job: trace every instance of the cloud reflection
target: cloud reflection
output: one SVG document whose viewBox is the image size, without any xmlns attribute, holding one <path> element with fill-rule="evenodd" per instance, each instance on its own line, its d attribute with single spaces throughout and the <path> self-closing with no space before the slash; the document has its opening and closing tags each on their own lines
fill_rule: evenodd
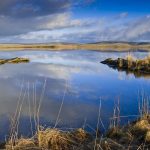
<svg viewBox="0 0 150 150">
<path fill-rule="evenodd" d="M 33 103 L 33 84 L 36 88 L 36 99 L 38 104 L 44 84 L 46 78 L 46 88 L 42 102 L 40 113 L 40 119 L 42 125 L 53 126 L 56 120 L 59 109 L 61 104 L 64 91 L 66 87 L 66 82 L 68 83 L 67 90 L 62 110 L 60 117 L 59 127 L 81 127 L 86 119 L 87 123 L 95 127 L 97 119 L 99 103 L 100 96 L 102 99 L 103 106 L 102 109 L 102 118 L 107 126 L 110 118 L 112 114 L 114 102 L 114 100 L 119 93 L 121 101 L 121 105 L 126 106 L 133 104 L 136 106 L 136 101 L 134 101 L 136 96 L 136 92 L 137 88 L 141 83 L 145 85 L 148 82 L 145 80 L 138 80 L 134 78 L 122 80 L 117 79 L 120 73 L 124 79 L 127 75 L 118 72 L 106 66 L 99 63 L 102 60 L 109 57 L 125 57 L 126 53 L 103 53 L 91 51 L 76 51 L 50 52 L 46 51 L 38 52 L 26 51 L 21 52 L 11 52 L 13 53 L 5 52 L 0 52 L 0 57 L 4 56 L 8 58 L 16 56 L 23 57 L 29 57 L 32 61 L 28 64 L 6 64 L 0 66 L 0 119 L 1 123 L 0 127 L 2 131 L 4 126 L 7 126 L 7 132 L 10 124 L 9 119 L 15 112 L 21 88 L 23 82 L 23 90 L 21 100 L 23 100 L 23 95 L 27 89 L 29 84 L 29 101 L 28 100 L 28 96 L 26 92 L 23 104 L 21 115 L 21 123 L 27 125 L 26 127 L 22 125 L 23 131 L 30 127 L 29 122 L 29 102 L 33 111 L 34 106 Z M 137 108 L 132 108 L 132 113 L 136 113 Z M 123 114 L 127 114 L 130 110 L 123 110 Z M 129 90 L 133 94 L 131 95 L 129 94 Z M 33 119 L 33 112 L 31 115 Z M 0 134 L 0 136 L 5 134 Z M 135 55 L 139 55 L 138 53 Z"/>
</svg>

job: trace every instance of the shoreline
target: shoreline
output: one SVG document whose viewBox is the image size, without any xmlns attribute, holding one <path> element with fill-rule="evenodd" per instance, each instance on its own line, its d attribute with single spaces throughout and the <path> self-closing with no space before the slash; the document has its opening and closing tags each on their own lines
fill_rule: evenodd
<svg viewBox="0 0 150 150">
<path fill-rule="evenodd" d="M 109 52 L 119 52 L 134 51 L 149 52 L 150 50 L 150 43 L 131 43 L 99 43 L 85 44 L 81 44 L 59 43 L 54 43 L 50 44 L 0 44 L 0 51 L 17 51 L 26 50 L 26 49 L 38 51 L 39 50 L 51 50 L 49 51 L 56 50 L 80 50 L 89 50 Z"/>
<path fill-rule="evenodd" d="M 45 149 L 50 150 L 75 150 L 73 149 L 80 150 L 93 150 L 93 149 L 97 150 L 101 149 L 106 150 L 110 149 L 113 150 L 124 150 L 129 148 L 132 150 L 136 150 L 141 148 L 145 149 L 149 149 L 150 147 L 150 118 L 149 114 L 144 114 L 136 120 L 129 123 L 124 126 L 121 126 L 117 123 L 119 123 L 120 118 L 113 118 L 111 127 L 103 134 L 102 135 L 98 127 L 96 130 L 95 136 L 94 136 L 82 128 L 80 128 L 70 131 L 63 131 L 59 129 L 55 128 L 43 128 L 38 126 L 37 131 L 33 137 L 29 138 L 30 137 L 24 137 L 16 138 L 15 139 L 13 133 L 12 135 L 6 143 L 1 143 L 0 145 L 0 149 L 13 150 L 41 150 Z"/>
</svg>

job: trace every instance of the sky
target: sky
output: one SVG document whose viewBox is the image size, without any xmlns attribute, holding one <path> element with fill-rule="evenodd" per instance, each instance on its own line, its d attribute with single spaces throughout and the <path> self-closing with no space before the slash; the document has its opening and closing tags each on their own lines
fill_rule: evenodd
<svg viewBox="0 0 150 150">
<path fill-rule="evenodd" d="M 140 42 L 150 42 L 150 0 L 0 0 L 0 43 L 47 43 L 58 42 L 81 43 L 88 43 L 106 41 L 117 41 Z"/>
</svg>

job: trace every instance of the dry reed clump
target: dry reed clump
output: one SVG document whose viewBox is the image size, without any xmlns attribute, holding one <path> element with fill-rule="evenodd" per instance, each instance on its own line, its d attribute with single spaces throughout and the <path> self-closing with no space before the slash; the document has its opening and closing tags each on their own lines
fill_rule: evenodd
<svg viewBox="0 0 150 150">
<path fill-rule="evenodd" d="M 108 138 L 119 139 L 123 136 L 124 136 L 124 132 L 120 129 L 116 127 L 117 128 L 113 128 L 109 129 L 107 133 L 106 134 L 106 135 Z"/>
<path fill-rule="evenodd" d="M 130 149 L 133 150 L 137 149 L 140 145 L 146 142 L 148 149 L 148 145 L 150 142 L 150 125 L 148 119 L 142 119 L 121 128 L 117 127 L 116 127 L 109 129 L 106 135 L 102 138 L 93 139 L 86 131 L 82 129 L 78 129 L 73 131 L 63 131 L 53 128 L 54 129 L 49 128 L 41 130 L 38 131 L 36 135 L 33 139 L 26 139 L 22 138 L 18 140 L 15 141 L 15 144 L 8 142 L 6 146 L 6 150 L 94 150 L 110 150 L 108 149 L 115 150 L 124 150 L 128 148 L 130 145 Z"/>
<path fill-rule="evenodd" d="M 144 62 L 148 69 L 149 67 L 150 69 L 150 55 L 148 56 L 144 59 Z"/>
<path fill-rule="evenodd" d="M 121 144 L 128 144 L 133 140 L 133 136 L 132 135 L 128 130 L 129 129 L 119 128 L 115 127 L 117 128 L 113 128 L 109 129 L 106 135 L 107 138 L 110 139 L 111 139 Z"/>
<path fill-rule="evenodd" d="M 136 122 L 133 128 L 138 130 L 142 130 L 145 131 L 150 130 L 150 125 L 148 120 L 144 119 L 142 120 L 140 120 Z"/>
<path fill-rule="evenodd" d="M 103 138 L 99 144 L 97 144 L 96 149 L 97 150 L 126 150 L 124 146 L 124 145 L 121 144 L 117 142 L 112 139 L 108 138 L 104 138 L 104 140 Z"/>
<path fill-rule="evenodd" d="M 81 144 L 85 142 L 91 141 L 92 139 L 91 135 L 81 128 L 78 129 L 74 131 L 75 132 L 70 133 L 71 138 L 76 142 Z"/>
<path fill-rule="evenodd" d="M 126 58 L 127 62 L 127 64 L 128 68 L 132 67 L 135 62 L 136 62 L 136 58 L 135 58 L 130 54 L 128 54 Z"/>
<path fill-rule="evenodd" d="M 41 131 L 39 131 L 37 136 L 38 138 L 39 147 L 41 148 L 55 150 L 67 150 L 74 149 L 82 145 L 88 141 L 90 136 L 89 136 L 87 132 L 86 132 L 82 129 L 78 129 L 74 131 L 70 132 L 64 132 L 60 130 L 56 129 L 52 129 L 48 128 L 48 129 Z"/>
<path fill-rule="evenodd" d="M 141 118 L 142 119 L 138 121 L 132 126 L 131 131 L 137 141 L 141 141 L 145 142 L 145 141 L 149 143 L 150 141 L 150 124 L 149 119 Z"/>
<path fill-rule="evenodd" d="M 88 147 L 90 142 L 92 142 L 93 139 L 92 138 L 85 130 L 81 129 L 82 128 L 73 131 L 67 132 L 59 130 L 55 128 L 46 128 L 48 129 L 39 130 L 36 135 L 33 139 L 29 139 L 21 138 L 18 140 L 16 138 L 15 142 L 11 142 L 11 139 L 6 145 L 6 150 L 75 150 L 73 149 L 80 150 L 85 150 L 92 149 Z"/>
<path fill-rule="evenodd" d="M 150 131 L 147 131 L 146 135 L 145 136 L 145 141 L 149 143 L 150 143 Z"/>
<path fill-rule="evenodd" d="M 132 133 L 137 136 L 142 136 L 140 135 L 144 136 L 146 133 L 146 132 L 150 130 L 150 125 L 148 121 L 149 120 L 143 119 L 138 121 L 133 125 L 133 127 L 131 129 Z"/>
<path fill-rule="evenodd" d="M 93 150 L 93 148 L 96 150 L 101 150 L 99 149 L 106 150 L 110 149 L 115 150 L 125 150 L 129 146 L 138 148 L 137 147 L 146 141 L 146 143 L 150 143 L 150 125 L 148 120 L 150 119 L 146 118 L 143 118 L 122 128 L 118 127 L 114 127 L 108 130 L 107 134 L 102 138 L 98 137 L 95 143 L 95 139 L 92 138 L 86 131 L 82 129 L 78 129 L 73 131 L 68 132 L 59 130 L 54 128 L 53 129 L 49 128 L 45 129 L 41 129 L 37 132 L 36 136 L 32 139 L 26 139 L 22 138 L 18 140 L 17 140 L 12 145 L 12 141 L 8 142 L 6 146 L 6 150 Z M 135 150 L 133 149 L 131 148 L 131 150 Z"/>
<path fill-rule="evenodd" d="M 21 138 L 20 139 L 15 141 L 15 144 L 13 144 L 10 140 L 6 145 L 6 150 L 40 150 L 36 145 L 34 140 L 33 139 L 29 139 Z"/>
<path fill-rule="evenodd" d="M 147 65 L 147 68 L 150 63 L 150 55 L 147 56 L 145 58 L 141 59 L 137 59 L 135 60 L 136 64 L 138 67 L 142 66 Z"/>
<path fill-rule="evenodd" d="M 60 131 L 61 130 L 53 129 L 49 129 L 48 127 L 48 129 L 41 131 L 39 131 L 37 137 L 38 135 L 38 139 L 39 147 L 41 148 L 55 150 L 64 150 L 64 149 L 68 150 L 70 148 L 72 140 L 71 142 L 71 140 L 68 134 Z"/>
<path fill-rule="evenodd" d="M 136 61 L 136 59 L 133 55 L 129 54 L 126 56 L 126 59 L 131 62 Z"/>
</svg>

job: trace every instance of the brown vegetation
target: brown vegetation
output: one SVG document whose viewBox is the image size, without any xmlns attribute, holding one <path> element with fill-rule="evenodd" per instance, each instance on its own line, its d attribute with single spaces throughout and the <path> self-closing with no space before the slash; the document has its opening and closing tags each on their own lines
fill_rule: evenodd
<svg viewBox="0 0 150 150">
<path fill-rule="evenodd" d="M 146 117 L 142 117 L 136 121 L 129 124 L 129 125 L 122 127 L 114 127 L 109 129 L 106 133 L 104 137 L 102 138 L 99 136 L 95 141 L 94 137 L 82 129 L 78 129 L 73 131 L 63 131 L 56 129 L 52 128 L 48 128 L 44 130 L 39 130 L 36 135 L 32 138 L 21 138 L 12 143 L 12 141 L 8 141 L 6 145 L 6 149 L 9 150 L 94 150 L 92 149 L 99 150 L 124 150 L 128 149 L 132 150 L 143 149 L 145 150 L 150 148 L 150 117 L 148 116 L 144 116 Z"/>
<path fill-rule="evenodd" d="M 16 58 L 6 59 L 0 59 L 0 64 L 11 63 L 25 63 L 29 62 L 29 59 L 28 58 L 24 58 L 14 57 Z"/>
<path fill-rule="evenodd" d="M 14 141 L 16 142 L 12 142 L 11 139 L 6 145 L 6 149 L 9 150 L 33 150 L 31 149 L 40 150 L 74 150 L 74 149 L 78 150 L 83 149 L 83 150 L 87 150 L 89 149 L 88 145 L 89 146 L 90 141 L 92 141 L 92 136 L 82 129 L 78 129 L 70 132 L 66 131 L 67 132 L 56 129 L 55 129 L 48 128 L 43 130 L 43 129 L 38 131 L 34 138 L 21 138 L 17 140 Z"/>
<path fill-rule="evenodd" d="M 0 44 L 0 50 L 27 50 L 25 49 L 39 50 L 43 49 L 48 50 L 74 50 L 81 49 L 90 50 L 107 51 L 138 51 L 136 50 L 145 51 L 150 51 L 150 44 L 148 43 L 141 44 L 139 43 L 112 43 L 114 42 L 110 43 L 102 42 L 100 43 L 83 44 L 65 43 L 61 43 L 43 44 Z"/>
<path fill-rule="evenodd" d="M 136 75 L 141 74 L 150 74 L 150 58 L 149 56 L 143 59 L 137 59 L 133 57 L 130 55 L 129 54 L 126 58 L 126 59 L 121 58 L 115 59 L 109 58 L 101 62 L 102 63 L 107 65 L 115 69 L 118 69 L 120 71 L 126 71 L 128 73 L 134 73 L 135 75 L 138 74 Z"/>
</svg>

